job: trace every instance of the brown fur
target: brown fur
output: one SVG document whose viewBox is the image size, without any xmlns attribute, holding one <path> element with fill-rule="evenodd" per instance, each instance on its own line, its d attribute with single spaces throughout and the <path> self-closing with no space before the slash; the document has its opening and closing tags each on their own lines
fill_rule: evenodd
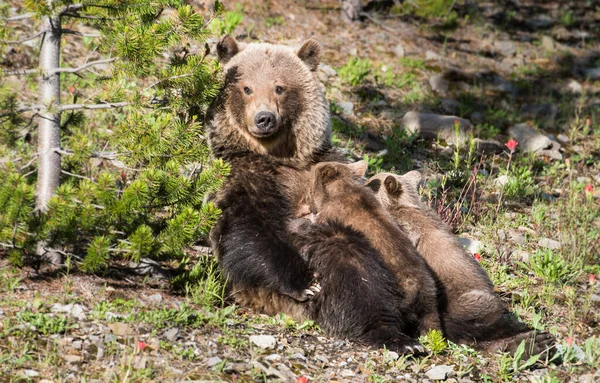
<svg viewBox="0 0 600 383">
<path fill-rule="evenodd" d="M 344 164 L 330 162 L 314 165 L 314 180 L 309 193 L 311 210 L 317 213 L 317 222 L 325 222 L 329 220 L 340 222 L 362 232 L 379 253 L 387 265 L 396 275 L 400 289 L 404 294 L 403 309 L 416 313 L 420 319 L 422 332 L 432 329 L 441 329 L 440 321 L 437 309 L 437 294 L 436 283 L 426 264 L 416 251 L 410 240 L 398 226 L 370 189 L 363 186 L 353 179 L 353 170 Z"/>
<path fill-rule="evenodd" d="M 440 312 L 448 338 L 455 342 L 464 342 L 474 344 L 481 341 L 483 346 L 492 350 L 514 351 L 521 341 L 531 336 L 527 327 L 509 315 L 506 306 L 494 292 L 492 283 L 485 271 L 474 258 L 466 253 L 446 226 L 436 214 L 421 203 L 417 188 L 422 176 L 416 170 L 401 176 L 389 173 L 380 173 L 370 179 L 367 183 L 404 231 L 408 233 L 415 246 L 437 277 L 442 294 Z M 551 339 L 547 334 L 533 334 L 532 343 L 538 342 L 540 352 L 546 347 Z M 496 342 L 484 342 L 494 339 L 502 339 Z"/>
</svg>

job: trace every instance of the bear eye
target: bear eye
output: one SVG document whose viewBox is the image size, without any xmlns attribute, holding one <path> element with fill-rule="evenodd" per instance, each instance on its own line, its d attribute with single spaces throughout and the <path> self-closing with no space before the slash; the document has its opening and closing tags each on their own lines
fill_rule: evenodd
<svg viewBox="0 0 600 383">
<path fill-rule="evenodd" d="M 245 88 L 244 86 L 244 90 L 243 88 L 245 94 L 247 95 L 251 95 L 253 93 L 251 89 L 250 88 L 246 86 Z"/>
<path fill-rule="evenodd" d="M 275 93 L 279 95 L 281 95 L 284 91 L 285 89 L 281 86 L 276 86 L 275 89 Z"/>
</svg>

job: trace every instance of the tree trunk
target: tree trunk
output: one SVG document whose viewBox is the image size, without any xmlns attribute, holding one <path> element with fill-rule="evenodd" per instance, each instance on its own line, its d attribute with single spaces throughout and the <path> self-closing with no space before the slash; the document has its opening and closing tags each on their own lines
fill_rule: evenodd
<svg viewBox="0 0 600 383">
<path fill-rule="evenodd" d="M 360 14 L 362 10 L 361 0 L 341 0 L 341 8 L 342 18 L 345 22 L 350 23 L 356 21 L 360 19 Z"/>
<path fill-rule="evenodd" d="M 42 74 L 39 86 L 39 104 L 45 106 L 40 113 L 38 132 L 38 166 L 36 196 L 36 209 L 41 212 L 45 211 L 50 200 L 59 184 L 61 167 L 61 157 L 57 151 L 60 147 L 60 121 L 61 113 L 56 111 L 60 103 L 60 74 L 54 70 L 60 68 L 61 15 L 45 16 L 42 27 L 45 32 L 41 44 L 39 63 Z M 56 252 L 46 250 L 43 240 L 37 247 L 37 253 L 45 258 L 54 265 L 61 265 L 62 257 Z M 52 0 L 47 0 L 48 4 L 52 7 Z"/>
</svg>

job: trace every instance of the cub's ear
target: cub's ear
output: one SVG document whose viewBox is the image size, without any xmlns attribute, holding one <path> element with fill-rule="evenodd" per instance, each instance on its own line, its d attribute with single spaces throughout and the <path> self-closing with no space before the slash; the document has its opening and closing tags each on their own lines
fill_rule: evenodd
<svg viewBox="0 0 600 383">
<path fill-rule="evenodd" d="M 358 178 L 364 177 L 367 171 L 368 165 L 367 161 L 361 160 L 353 163 L 347 164 L 347 166 L 351 171 L 354 177 L 360 177 Z"/>
<path fill-rule="evenodd" d="M 224 64 L 226 63 L 233 57 L 241 51 L 240 47 L 235 39 L 229 35 L 225 35 L 219 42 L 217 45 L 217 54 L 220 62 Z"/>
<path fill-rule="evenodd" d="M 315 71 L 317 68 L 321 61 L 321 48 L 318 42 L 314 40 L 306 40 L 297 52 L 298 57 L 308 66 L 311 71 Z"/>
<path fill-rule="evenodd" d="M 324 185 L 336 179 L 340 174 L 338 170 L 334 165 L 330 164 L 326 164 L 317 168 L 315 174 L 315 185 L 323 184 Z"/>
<path fill-rule="evenodd" d="M 388 194 L 392 196 L 399 196 L 402 192 L 402 188 L 401 183 L 397 181 L 395 177 L 390 175 L 386 177 L 384 182 L 385 188 Z"/>
<path fill-rule="evenodd" d="M 416 170 L 413 170 L 401 176 L 402 178 L 407 180 L 411 186 L 418 190 L 418 186 L 422 179 L 422 176 L 420 172 Z"/>
<path fill-rule="evenodd" d="M 381 187 L 381 180 L 379 179 L 372 178 L 367 182 L 366 186 L 371 189 L 374 193 L 378 193 Z"/>
</svg>

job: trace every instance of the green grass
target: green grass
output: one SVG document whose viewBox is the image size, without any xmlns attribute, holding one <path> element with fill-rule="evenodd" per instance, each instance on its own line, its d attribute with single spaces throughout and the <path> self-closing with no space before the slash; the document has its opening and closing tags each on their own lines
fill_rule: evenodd
<svg viewBox="0 0 600 383">
<path fill-rule="evenodd" d="M 349 59 L 349 60 L 345 65 L 338 69 L 338 74 L 343 81 L 348 84 L 352 86 L 357 86 L 363 83 L 371 73 L 373 69 L 373 62 L 369 59 L 363 59 L 356 57 L 354 57 Z"/>
</svg>

